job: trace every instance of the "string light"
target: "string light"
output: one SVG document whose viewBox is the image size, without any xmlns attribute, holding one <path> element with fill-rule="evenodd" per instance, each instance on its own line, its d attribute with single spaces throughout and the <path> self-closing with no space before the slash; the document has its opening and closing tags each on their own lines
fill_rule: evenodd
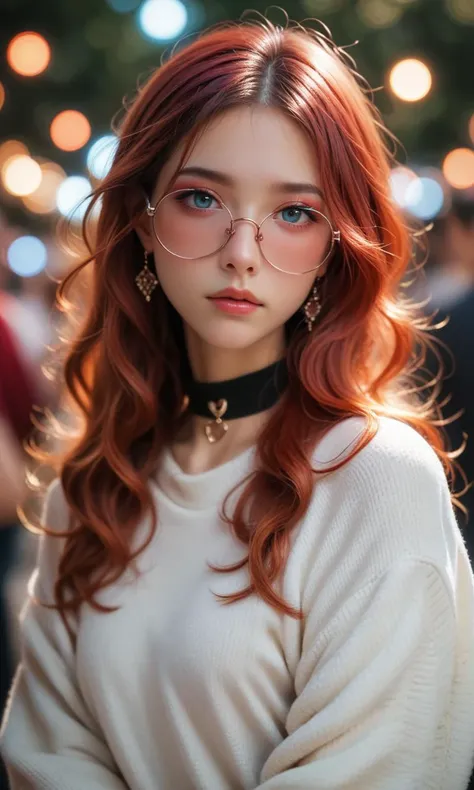
<svg viewBox="0 0 474 790">
<path fill-rule="evenodd" d="M 34 32 L 24 32 L 15 36 L 10 42 L 8 46 L 6 55 L 8 64 L 12 70 L 21 75 L 30 77 L 39 75 L 46 69 L 50 62 L 51 56 L 51 50 L 49 45 L 45 38 L 39 34 Z"/>
<path fill-rule="evenodd" d="M 2 167 L 2 177 L 5 189 L 11 194 L 17 196 L 24 196 L 32 193 L 39 187 L 42 177 L 41 166 L 28 155 L 16 155 L 7 160 Z"/>
<path fill-rule="evenodd" d="M 442 168 L 444 176 L 451 186 L 458 189 L 466 189 L 474 186 L 474 151 L 467 148 L 459 148 L 453 150 L 445 157 Z"/>
<path fill-rule="evenodd" d="M 83 147 L 90 140 L 91 130 L 90 123 L 84 114 L 75 110 L 66 110 L 59 113 L 53 120 L 50 127 L 50 133 L 53 143 L 62 150 L 67 151 L 74 151 Z"/>
<path fill-rule="evenodd" d="M 0 81 L 0 110 L 2 109 L 5 101 L 5 90 L 3 85 Z"/>
<path fill-rule="evenodd" d="M 394 65 L 389 74 L 389 80 L 390 86 L 394 94 L 400 99 L 407 102 L 414 102 L 425 98 L 431 89 L 432 83 L 432 76 L 429 67 L 419 59 L 409 58 L 400 61 Z"/>
</svg>

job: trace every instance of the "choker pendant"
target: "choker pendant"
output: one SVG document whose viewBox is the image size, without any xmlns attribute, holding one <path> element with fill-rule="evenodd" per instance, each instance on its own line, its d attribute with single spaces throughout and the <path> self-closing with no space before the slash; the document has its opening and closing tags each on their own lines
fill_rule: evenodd
<svg viewBox="0 0 474 790">
<path fill-rule="evenodd" d="M 223 438 L 227 432 L 229 427 L 228 423 L 222 420 L 223 415 L 226 413 L 228 407 L 228 403 L 226 399 L 222 399 L 216 402 L 214 401 L 208 401 L 207 405 L 209 410 L 215 418 L 215 421 L 208 422 L 205 427 L 205 432 L 209 443 L 215 443 Z"/>
</svg>

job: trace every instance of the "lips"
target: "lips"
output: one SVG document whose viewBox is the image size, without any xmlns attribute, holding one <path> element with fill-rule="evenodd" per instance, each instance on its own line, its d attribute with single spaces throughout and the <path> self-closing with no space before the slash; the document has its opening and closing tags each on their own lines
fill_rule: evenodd
<svg viewBox="0 0 474 790">
<path fill-rule="evenodd" d="M 228 299 L 237 302 L 241 302 L 253 304 L 257 306 L 262 306 L 262 304 L 254 294 L 247 290 L 240 290 L 232 288 L 228 288 L 213 294 L 208 298 L 213 299 Z"/>
</svg>

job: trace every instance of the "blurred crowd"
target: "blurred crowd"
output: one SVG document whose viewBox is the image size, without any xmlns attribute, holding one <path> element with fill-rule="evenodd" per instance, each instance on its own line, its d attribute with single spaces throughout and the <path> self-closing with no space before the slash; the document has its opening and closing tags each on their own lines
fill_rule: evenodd
<svg viewBox="0 0 474 790">
<path fill-rule="evenodd" d="M 46 273 L 30 278 L 18 278 L 12 275 L 1 255 L 2 244 L 0 238 L 0 705 L 3 709 L 17 658 L 15 621 L 25 593 L 25 585 L 35 559 L 36 537 L 19 526 L 16 508 L 25 495 L 25 456 L 23 445 L 31 430 L 30 416 L 33 406 L 47 406 L 56 410 L 60 395 L 41 371 L 50 347 L 57 340 L 53 313 L 56 285 Z M 460 412 L 461 416 L 445 428 L 452 449 L 460 448 L 466 435 L 474 437 L 474 197 L 454 197 L 450 210 L 436 222 L 429 239 L 430 250 L 423 277 L 415 284 L 412 295 L 418 300 L 428 299 L 425 309 L 429 314 L 438 309 L 437 322 L 449 315 L 451 320 L 437 334 L 451 351 L 442 350 L 447 375 L 439 400 L 450 398 L 444 409 L 444 416 L 449 417 Z M 460 512 L 459 519 L 470 554 L 474 558 L 474 492 L 471 488 L 461 499 L 470 512 L 467 519 Z M 460 462 L 469 481 L 474 480 L 474 439 L 468 441 Z M 456 490 L 463 488 L 462 475 L 457 475 Z M 6 780 L 0 777 L 0 789 L 7 787 Z"/>
</svg>

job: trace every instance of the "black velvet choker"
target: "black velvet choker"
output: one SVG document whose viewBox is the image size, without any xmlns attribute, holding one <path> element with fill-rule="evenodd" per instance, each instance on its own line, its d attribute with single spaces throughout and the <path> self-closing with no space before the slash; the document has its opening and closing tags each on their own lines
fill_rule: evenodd
<svg viewBox="0 0 474 790">
<path fill-rule="evenodd" d="M 256 414 L 268 409 L 275 405 L 286 388 L 288 381 L 288 374 L 285 360 L 280 360 L 258 371 L 246 374 L 230 380 L 215 382 L 198 382 L 190 377 L 187 382 L 188 409 L 194 414 L 202 417 L 215 418 L 205 426 L 207 438 L 212 444 L 224 436 L 228 429 L 227 420 L 232 420 Z"/>
</svg>

